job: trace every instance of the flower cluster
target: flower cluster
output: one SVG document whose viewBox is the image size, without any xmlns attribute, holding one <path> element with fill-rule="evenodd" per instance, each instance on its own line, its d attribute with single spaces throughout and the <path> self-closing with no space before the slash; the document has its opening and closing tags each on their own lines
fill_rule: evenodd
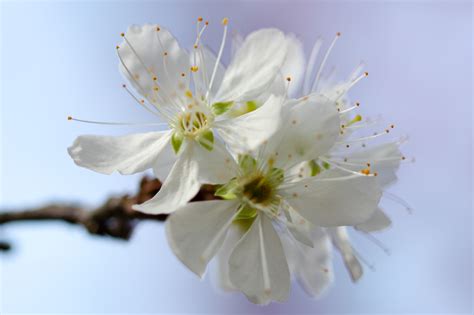
<svg viewBox="0 0 474 315">
<path fill-rule="evenodd" d="M 404 157 L 399 150 L 400 141 L 376 142 L 379 137 L 390 132 L 392 125 L 382 132 L 364 136 L 356 136 L 377 122 L 365 120 L 355 112 L 360 103 L 351 104 L 346 93 L 367 74 L 360 65 L 348 79 L 340 82 L 322 72 L 331 50 L 340 34 L 336 35 L 318 68 L 316 62 L 322 41 L 317 41 L 306 63 L 301 42 L 294 36 L 275 29 L 260 29 L 243 38 L 233 35 L 231 61 L 226 68 L 221 61 L 227 37 L 228 19 L 223 19 L 223 39 L 216 55 L 201 42 L 208 23 L 198 18 L 196 41 L 190 51 L 183 49 L 169 31 L 157 25 L 131 26 L 122 36 L 123 40 L 117 47 L 120 71 L 134 89 L 123 86 L 139 105 L 156 117 L 160 126 L 165 122 L 168 130 L 114 137 L 79 136 L 68 150 L 77 165 L 105 174 L 113 173 L 130 174 L 152 169 L 156 177 L 165 180 L 159 192 L 147 202 L 134 206 L 135 210 L 151 214 L 170 214 L 166 224 L 167 237 L 173 252 L 192 271 L 202 277 L 211 259 L 218 256 L 217 276 L 222 289 L 242 291 L 253 303 L 265 304 L 271 301 L 285 301 L 289 293 L 291 277 L 297 278 L 309 294 L 317 297 L 331 282 L 331 244 L 340 251 L 354 281 L 363 273 L 357 254 L 350 244 L 346 229 L 349 225 L 366 234 L 390 226 L 390 220 L 378 206 L 384 189 L 396 180 L 395 173 Z M 189 203 L 203 184 L 217 184 L 216 200 Z M 68 117 L 72 120 L 87 121 Z"/>
</svg>

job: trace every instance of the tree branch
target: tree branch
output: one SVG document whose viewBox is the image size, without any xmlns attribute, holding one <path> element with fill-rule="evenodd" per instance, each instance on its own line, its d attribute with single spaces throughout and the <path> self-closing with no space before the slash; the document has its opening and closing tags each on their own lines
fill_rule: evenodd
<svg viewBox="0 0 474 315">
<path fill-rule="evenodd" d="M 166 220 L 167 215 L 150 215 L 132 210 L 132 205 L 142 203 L 150 199 L 158 192 L 161 187 L 161 182 L 156 179 L 151 180 L 145 176 L 140 182 L 139 190 L 137 194 L 131 197 L 127 195 L 109 198 L 104 204 L 97 208 L 90 210 L 74 204 L 51 204 L 39 208 L 10 211 L 0 211 L 0 225 L 24 222 L 58 221 L 81 226 L 93 235 L 108 236 L 120 239 L 127 240 L 130 238 L 137 223 L 144 220 L 162 221 Z M 214 195 L 215 187 L 211 185 L 203 185 L 198 193 L 192 201 L 208 200 L 217 199 Z M 10 244 L 0 241 L 0 251 L 6 251 L 10 249 Z"/>
</svg>

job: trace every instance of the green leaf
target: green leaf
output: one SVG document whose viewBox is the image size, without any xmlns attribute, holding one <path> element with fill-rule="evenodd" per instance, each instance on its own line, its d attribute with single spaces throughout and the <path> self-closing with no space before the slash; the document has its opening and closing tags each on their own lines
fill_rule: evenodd
<svg viewBox="0 0 474 315">
<path fill-rule="evenodd" d="M 234 192 L 238 185 L 237 184 L 237 180 L 234 178 L 227 183 L 221 186 L 215 191 L 214 195 L 223 199 L 228 200 L 237 198 L 236 194 Z"/>
<path fill-rule="evenodd" d="M 213 114 L 217 116 L 220 115 L 224 114 L 226 112 L 231 108 L 234 103 L 233 101 L 228 101 L 230 102 L 218 102 L 211 105 L 213 106 L 211 106 Z"/>
<path fill-rule="evenodd" d="M 171 144 L 176 155 L 179 151 L 182 144 L 184 140 L 184 136 L 182 133 L 174 132 L 171 138 Z"/>
<path fill-rule="evenodd" d="M 321 168 L 318 163 L 317 163 L 313 160 L 312 160 L 308 162 L 311 169 L 311 176 L 315 176 L 319 174 L 321 172 Z"/>
<path fill-rule="evenodd" d="M 198 143 L 203 147 L 208 150 L 211 151 L 213 150 L 214 140 L 214 136 L 212 130 L 208 129 L 199 134 L 197 138 Z"/>
</svg>

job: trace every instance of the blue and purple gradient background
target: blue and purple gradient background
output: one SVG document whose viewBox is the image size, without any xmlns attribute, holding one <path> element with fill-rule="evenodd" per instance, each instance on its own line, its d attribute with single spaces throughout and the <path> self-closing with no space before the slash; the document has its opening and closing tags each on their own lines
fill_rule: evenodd
<svg viewBox="0 0 474 315">
<path fill-rule="evenodd" d="M 353 90 L 351 95 L 363 104 L 364 112 L 383 115 L 387 122 L 396 122 L 399 134 L 410 134 L 410 142 L 404 146 L 405 153 L 418 159 L 415 164 L 406 164 L 400 171 L 400 182 L 390 190 L 409 200 L 417 208 L 413 216 L 407 215 L 401 207 L 391 204 L 387 211 L 394 221 L 393 227 L 378 236 L 393 252 L 389 258 L 364 238 L 354 235 L 358 249 L 376 265 L 376 272 L 367 271 L 359 284 L 352 284 L 337 255 L 335 261 L 336 283 L 323 299 L 311 300 L 295 283 L 288 303 L 261 307 L 250 304 L 241 294 L 228 295 L 216 293 L 209 280 L 200 281 L 173 256 L 167 245 L 162 224 L 141 223 L 130 242 L 91 237 L 79 228 L 50 223 L 9 226 L 0 231 L 0 239 L 14 240 L 15 252 L 0 257 L 0 313 L 173 313 L 422 313 L 470 313 L 472 309 L 472 76 L 472 2 L 389 1 L 385 2 L 252 1 L 85 2 L 56 2 L 34 3 L 6 1 L 1 3 L 1 208 L 20 208 L 55 201 L 79 201 L 93 206 L 98 204 L 112 193 L 134 192 L 139 176 L 104 176 L 76 167 L 66 154 L 66 147 L 80 134 L 120 134 L 131 132 L 130 128 L 83 125 L 66 122 L 66 115 L 114 121 L 150 121 L 150 117 L 138 108 L 120 87 L 123 81 L 117 70 L 115 47 L 127 25 L 154 22 L 170 28 L 183 45 L 190 46 L 194 38 L 196 17 L 202 15 L 212 23 L 205 41 L 216 48 L 220 40 L 222 17 L 229 16 L 231 28 L 244 34 L 261 27 L 275 27 L 297 34 L 309 49 L 319 34 L 330 41 L 338 30 L 343 34 L 328 62 L 344 76 L 363 59 L 371 76 Z"/>
</svg>

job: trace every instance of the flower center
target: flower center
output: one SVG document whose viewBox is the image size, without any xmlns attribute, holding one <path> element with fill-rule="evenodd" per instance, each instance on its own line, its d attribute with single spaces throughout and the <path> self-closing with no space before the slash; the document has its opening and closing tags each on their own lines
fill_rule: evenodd
<svg viewBox="0 0 474 315">
<path fill-rule="evenodd" d="M 270 202 L 273 198 L 274 194 L 274 188 L 271 182 L 262 174 L 258 174 L 247 182 L 243 186 L 243 195 L 247 198 L 252 202 L 258 204 L 266 204 Z"/>
<path fill-rule="evenodd" d="M 179 127 L 181 132 L 185 135 L 189 136 L 193 136 L 208 128 L 209 126 L 209 119 L 203 112 L 197 111 L 195 112 L 190 112 L 184 113 L 179 116 Z"/>
</svg>

